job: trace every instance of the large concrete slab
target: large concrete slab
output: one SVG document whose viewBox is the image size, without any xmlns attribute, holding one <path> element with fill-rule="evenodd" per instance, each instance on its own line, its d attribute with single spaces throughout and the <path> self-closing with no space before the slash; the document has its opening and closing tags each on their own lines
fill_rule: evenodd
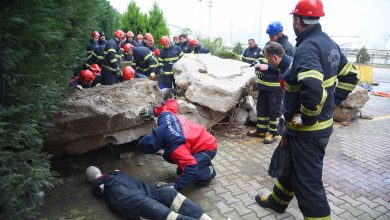
<svg viewBox="0 0 390 220">
<path fill-rule="evenodd" d="M 185 96 L 189 101 L 209 108 L 215 111 L 225 113 L 229 111 L 235 106 L 237 101 L 243 96 L 247 88 L 254 83 L 256 79 L 253 68 L 250 68 L 248 64 L 239 61 L 228 59 L 222 59 L 218 57 L 207 54 L 185 54 L 173 67 L 175 74 L 175 81 L 179 89 L 185 90 Z"/>
<path fill-rule="evenodd" d="M 55 155 L 70 154 L 80 154 L 103 147 L 108 144 L 123 144 L 137 139 L 141 136 L 149 133 L 155 125 L 154 121 L 148 121 L 142 120 L 139 116 L 139 111 L 144 108 L 152 105 L 156 106 L 161 103 L 160 94 L 157 83 L 146 79 L 137 79 L 109 86 L 99 86 L 70 94 L 62 103 L 54 118 L 54 126 L 47 131 L 44 140 L 44 147 L 50 153 Z"/>
</svg>

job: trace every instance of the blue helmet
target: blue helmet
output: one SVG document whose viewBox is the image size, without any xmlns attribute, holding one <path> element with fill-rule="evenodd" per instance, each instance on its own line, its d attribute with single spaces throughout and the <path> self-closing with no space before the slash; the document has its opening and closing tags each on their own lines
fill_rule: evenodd
<svg viewBox="0 0 390 220">
<path fill-rule="evenodd" d="M 269 36 L 273 36 L 277 34 L 278 33 L 283 31 L 283 27 L 281 23 L 282 22 L 276 21 L 275 21 L 270 24 L 269 24 L 267 29 L 266 32 Z"/>
</svg>

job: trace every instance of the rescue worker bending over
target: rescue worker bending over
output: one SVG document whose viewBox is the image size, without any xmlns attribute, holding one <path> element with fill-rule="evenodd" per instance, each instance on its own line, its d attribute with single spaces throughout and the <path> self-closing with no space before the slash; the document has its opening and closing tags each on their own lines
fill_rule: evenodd
<svg viewBox="0 0 390 220">
<path fill-rule="evenodd" d="M 138 143 L 140 150 L 145 153 L 152 154 L 158 152 L 161 148 L 164 150 L 163 157 L 168 163 L 178 164 L 177 172 L 178 176 L 174 182 L 173 185 L 176 190 L 180 191 L 194 181 L 197 186 L 207 186 L 216 175 L 216 171 L 212 165 L 211 161 L 215 156 L 217 152 L 217 141 L 203 126 L 196 124 L 178 115 L 178 105 L 176 101 L 172 99 L 168 99 L 164 104 L 154 109 L 145 110 L 140 112 L 141 117 L 158 116 L 157 125 L 159 127 L 154 128 L 152 133 L 143 137 Z"/>
<path fill-rule="evenodd" d="M 154 46 L 154 39 L 152 35 L 153 34 L 147 33 L 144 36 L 144 41 L 143 46 L 148 48 L 156 57 L 159 57 L 160 56 L 160 52 L 158 48 Z"/>
<path fill-rule="evenodd" d="M 189 44 L 192 49 L 192 53 L 199 54 L 205 54 L 209 53 L 208 49 L 204 48 L 201 44 L 200 45 L 197 39 L 191 39 L 189 42 Z"/>
<path fill-rule="evenodd" d="M 172 219 L 181 220 L 193 220 L 197 219 L 204 220 L 211 220 L 211 218 L 206 214 L 202 208 L 178 192 L 166 183 L 162 182 L 153 183 L 136 179 L 118 170 L 112 172 L 108 174 L 102 174 L 99 168 L 91 166 L 86 169 L 86 178 L 92 185 L 92 192 L 97 198 L 101 198 L 106 202 L 110 209 L 118 214 L 125 219 L 137 219 L 144 218 L 152 220 L 168 220 Z"/>
<path fill-rule="evenodd" d="M 262 52 L 261 48 L 258 47 L 254 39 L 249 39 L 248 42 L 248 48 L 245 49 L 242 55 L 242 61 L 247 63 L 252 64 L 259 60 L 259 58 L 263 55 Z"/>
<path fill-rule="evenodd" d="M 119 46 L 120 41 L 124 38 L 124 32 L 121 30 L 115 30 L 114 35 L 106 44 L 104 52 L 104 58 L 102 66 L 102 84 L 105 85 L 111 85 L 119 82 L 123 80 L 122 77 L 122 73 L 120 69 L 120 61 L 122 54 L 120 49 Z"/>
<path fill-rule="evenodd" d="M 160 44 L 164 47 L 161 51 L 160 56 L 158 59 L 159 63 L 159 69 L 161 69 L 161 75 L 157 76 L 159 77 L 160 87 L 161 89 L 166 88 L 170 88 L 174 89 L 176 87 L 172 67 L 183 55 L 183 53 L 179 47 L 175 45 L 172 45 L 172 44 L 167 36 L 163 36 L 160 40 Z"/>
<path fill-rule="evenodd" d="M 319 22 L 319 18 L 324 16 L 322 0 L 300 0 L 293 11 L 293 29 L 297 36 L 297 48 L 291 68 L 284 76 L 286 80 L 286 89 L 284 99 L 284 115 L 287 122 L 287 130 L 281 141 L 280 146 L 289 149 L 291 159 L 289 175 L 278 177 L 270 195 L 264 195 L 258 194 L 255 198 L 260 206 L 273 209 L 277 212 L 284 212 L 295 195 L 299 207 L 305 219 L 322 220 L 331 219 L 331 213 L 322 180 L 323 160 L 328 142 L 333 129 L 333 110 L 335 105 L 339 105 L 355 87 L 358 81 L 357 72 L 353 65 L 349 63 L 337 44 L 323 31 Z"/>
<path fill-rule="evenodd" d="M 97 83 L 99 83 L 95 76 L 93 72 L 89 70 L 82 70 L 79 75 L 73 78 L 69 81 L 69 84 L 73 90 L 78 89 L 82 91 L 85 88 L 90 88 L 94 87 Z"/>
<path fill-rule="evenodd" d="M 133 58 L 132 65 L 135 66 L 136 73 L 136 77 L 139 78 L 149 77 L 154 80 L 156 76 L 155 71 L 156 73 L 156 68 L 158 67 L 158 63 L 157 59 L 148 48 L 144 47 L 135 47 L 130 44 L 130 45 L 127 46 L 129 47 L 128 52 Z"/>
</svg>

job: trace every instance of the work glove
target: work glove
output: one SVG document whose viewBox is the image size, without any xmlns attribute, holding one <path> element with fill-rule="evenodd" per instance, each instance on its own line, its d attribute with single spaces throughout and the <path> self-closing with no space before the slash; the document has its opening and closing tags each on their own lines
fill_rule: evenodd
<svg viewBox="0 0 390 220">
<path fill-rule="evenodd" d="M 120 68 L 118 68 L 117 67 L 116 72 L 117 77 L 123 77 L 123 74 Z"/>
<path fill-rule="evenodd" d="M 292 117 L 291 122 L 294 127 L 298 127 L 298 126 L 302 125 L 302 119 L 300 114 L 296 114 Z"/>
<path fill-rule="evenodd" d="M 149 108 L 145 108 L 140 111 L 139 115 L 142 119 L 147 120 L 151 120 L 153 119 L 155 115 L 152 107 L 147 107 Z"/>
<path fill-rule="evenodd" d="M 76 87 L 78 90 L 83 91 L 83 87 L 81 85 L 77 85 Z"/>
<path fill-rule="evenodd" d="M 155 187 L 155 188 L 160 189 L 158 188 L 168 187 L 174 189 L 174 185 L 173 183 L 161 182 L 156 182 Z"/>
<path fill-rule="evenodd" d="M 150 75 L 150 77 L 152 80 L 156 80 L 156 75 L 153 71 Z"/>
</svg>

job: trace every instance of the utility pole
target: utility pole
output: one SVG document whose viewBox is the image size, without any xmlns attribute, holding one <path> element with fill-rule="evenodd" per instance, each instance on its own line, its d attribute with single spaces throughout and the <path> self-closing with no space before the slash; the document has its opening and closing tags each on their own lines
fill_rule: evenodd
<svg viewBox="0 0 390 220">
<path fill-rule="evenodd" d="M 262 22 L 263 6 L 263 0 L 260 0 L 260 18 L 259 27 L 260 25 L 259 32 L 259 40 L 258 44 L 259 46 L 261 42 L 262 28 Z"/>
<path fill-rule="evenodd" d="M 212 1 L 210 0 L 206 3 L 208 3 L 209 11 L 209 17 L 208 32 L 208 37 L 211 38 L 210 32 L 211 34 L 210 30 L 211 32 L 211 13 Z"/>
<path fill-rule="evenodd" d="M 199 0 L 199 37 L 201 37 L 202 33 L 201 26 L 202 18 L 201 20 L 202 12 L 201 8 L 202 4 L 201 5 L 202 0 Z"/>
</svg>

